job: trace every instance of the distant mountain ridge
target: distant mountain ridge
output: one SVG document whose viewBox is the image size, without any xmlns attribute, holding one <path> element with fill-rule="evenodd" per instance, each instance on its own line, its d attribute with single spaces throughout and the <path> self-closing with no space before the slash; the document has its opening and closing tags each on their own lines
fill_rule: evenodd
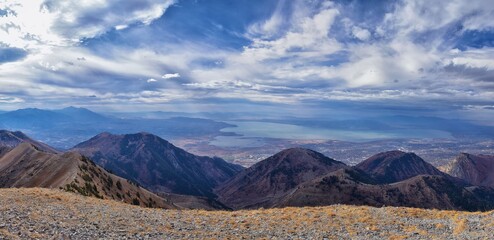
<svg viewBox="0 0 494 240">
<path fill-rule="evenodd" d="M 71 106 L 69 107 L 57 110 L 52 110 L 55 112 L 64 114 L 71 117 L 72 118 L 81 121 L 91 122 L 95 122 L 104 121 L 109 119 L 110 118 L 89 110 L 85 108 L 79 108 Z"/>
<path fill-rule="evenodd" d="M 129 118 L 113 116 L 108 113 L 97 113 L 85 108 L 75 107 L 69 107 L 61 109 L 48 109 L 28 108 L 0 113 L 0 129 L 4 129 L 12 131 L 22 131 L 28 133 L 33 137 L 40 140 L 58 149 L 66 150 L 81 142 L 86 140 L 100 133 L 110 131 L 116 133 L 141 132 L 144 131 L 152 132 L 162 137 L 169 139 L 191 137 L 209 137 L 213 135 L 221 134 L 220 130 L 234 125 L 208 119 L 179 117 L 172 115 L 157 119 L 135 118 Z"/>
<path fill-rule="evenodd" d="M 36 127 L 40 128 L 53 127 L 55 123 L 60 122 L 68 122 L 73 121 L 73 118 L 65 114 L 48 110 L 44 110 L 35 108 L 26 108 L 0 114 L 0 121 L 4 126 L 8 126 L 14 129 L 16 128 L 21 129 L 25 126 L 29 126 Z"/>
<path fill-rule="evenodd" d="M 135 134 L 116 135 L 108 133 L 102 133 L 90 139 L 75 146 L 71 151 L 76 151 L 91 158 L 99 164 L 121 176 L 128 178 L 156 192 L 163 192 L 210 197 L 214 197 L 213 189 L 243 169 L 241 166 L 229 163 L 219 158 L 197 156 L 175 146 L 160 137 L 147 133 L 142 132 Z"/>
</svg>

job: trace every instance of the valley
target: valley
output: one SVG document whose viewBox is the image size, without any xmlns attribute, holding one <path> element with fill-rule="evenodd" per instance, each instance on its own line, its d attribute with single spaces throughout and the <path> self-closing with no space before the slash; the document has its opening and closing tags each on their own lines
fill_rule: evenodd
<svg viewBox="0 0 494 240">
<path fill-rule="evenodd" d="M 361 119 L 335 120 L 331 118 L 320 120 L 314 120 L 298 118 L 287 118 L 283 120 L 271 119 L 264 119 L 260 116 L 255 116 L 250 119 L 243 119 L 236 115 L 213 113 L 193 114 L 178 112 L 100 113 L 84 108 L 68 107 L 60 109 L 46 109 L 28 108 L 0 113 L 0 129 L 15 131 L 21 131 L 35 139 L 62 151 L 66 150 L 103 132 L 110 132 L 114 134 L 122 134 L 142 132 L 150 132 L 191 153 L 201 156 L 216 156 L 233 163 L 248 167 L 287 148 L 300 147 L 312 149 L 350 165 L 355 165 L 373 154 L 396 149 L 409 152 L 414 152 L 435 166 L 440 166 L 445 164 L 460 152 L 468 152 L 472 154 L 494 154 L 494 141 L 490 137 L 493 130 L 487 126 L 480 126 L 461 120 L 453 120 L 440 118 L 410 117 L 401 116 Z M 377 130 L 393 134 L 371 134 Z M 446 134 L 435 134 L 437 129 Z"/>
</svg>

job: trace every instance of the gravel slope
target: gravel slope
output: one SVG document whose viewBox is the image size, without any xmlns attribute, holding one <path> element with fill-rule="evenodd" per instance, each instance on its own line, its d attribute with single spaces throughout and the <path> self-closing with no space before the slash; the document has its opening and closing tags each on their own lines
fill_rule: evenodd
<svg viewBox="0 0 494 240">
<path fill-rule="evenodd" d="M 102 200 L 54 190 L 34 188 L 36 189 L 0 189 L 0 239 L 133 239 L 215 239 L 219 238 L 242 239 L 262 238 L 279 239 L 342 239 L 459 239 L 489 239 L 494 232 L 494 212 L 474 213 L 389 207 L 379 208 L 336 205 L 328 207 L 298 208 L 234 211 L 236 212 L 193 210 L 168 210 L 143 208 L 108 200 Z"/>
</svg>

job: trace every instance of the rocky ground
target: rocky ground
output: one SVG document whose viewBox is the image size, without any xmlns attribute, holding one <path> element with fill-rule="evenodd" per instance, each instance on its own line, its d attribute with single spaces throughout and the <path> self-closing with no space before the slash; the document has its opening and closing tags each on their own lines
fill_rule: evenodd
<svg viewBox="0 0 494 240">
<path fill-rule="evenodd" d="M 0 189 L 0 239 L 218 239 L 326 239 L 480 239 L 490 239 L 494 234 L 494 212 L 475 213 L 388 207 L 379 208 L 338 205 L 327 207 L 268 209 L 229 212 L 225 211 L 179 210 L 167 210 L 143 208 L 113 201 L 85 197 L 57 190 L 39 189 Z"/>
</svg>

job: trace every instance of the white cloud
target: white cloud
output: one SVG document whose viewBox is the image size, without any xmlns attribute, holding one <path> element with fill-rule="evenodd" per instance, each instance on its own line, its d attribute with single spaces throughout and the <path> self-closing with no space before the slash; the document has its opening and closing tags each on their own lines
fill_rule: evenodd
<svg viewBox="0 0 494 240">
<path fill-rule="evenodd" d="M 477 30 L 481 30 L 494 27 L 494 22 L 486 19 L 491 19 L 494 12 L 494 4 L 489 0 L 466 1 L 462 0 L 438 0 L 433 2 L 425 0 L 416 0 L 412 1 L 401 1 L 395 12 L 386 14 L 385 21 L 388 28 L 394 28 L 400 30 L 400 34 L 405 35 L 415 32 L 429 31 L 443 27 L 449 24 L 457 23 L 461 21 L 464 29 Z"/>
<path fill-rule="evenodd" d="M 265 39 L 271 38 L 275 36 L 279 33 L 281 27 L 286 19 L 284 15 L 282 10 L 285 4 L 286 4 L 286 0 L 280 0 L 274 12 L 269 19 L 255 23 L 249 26 L 247 30 L 248 35 L 252 37 L 259 37 Z"/>
<path fill-rule="evenodd" d="M 123 24 L 121 25 L 117 25 L 115 26 L 115 30 L 122 30 L 128 28 L 128 25 Z"/>
<path fill-rule="evenodd" d="M 494 70 L 494 61 L 491 59 L 494 59 L 494 48 L 485 48 L 481 49 L 472 49 L 461 52 L 452 52 L 451 57 L 451 63 L 458 65 L 463 65 L 474 68 L 485 68 L 490 70 Z"/>
<path fill-rule="evenodd" d="M 4 95 L 0 95 L 0 103 L 10 103 L 8 104 L 16 103 L 20 103 L 25 102 L 22 98 L 6 96 Z"/>
<path fill-rule="evenodd" d="M 279 38 L 272 40 L 266 40 L 254 38 L 252 46 L 247 46 L 244 50 L 243 55 L 247 58 L 257 61 L 292 56 L 312 57 L 315 54 L 330 54 L 342 48 L 337 41 L 329 37 L 328 34 L 336 16 L 339 14 L 339 10 L 332 8 L 328 8 L 323 10 L 312 16 L 307 16 L 294 22 L 292 27 L 286 34 Z"/>
<path fill-rule="evenodd" d="M 92 38 L 112 29 L 122 29 L 129 24 L 136 23 L 148 24 L 162 15 L 167 8 L 174 3 L 174 0 L 147 0 L 143 1 L 133 0 L 126 1 L 96 0 L 79 1 L 73 0 L 60 1 L 50 0 L 32 0 L 28 2 L 21 0 L 2 0 L 0 4 L 0 9 L 9 9 L 11 13 L 0 17 L 0 43 L 12 47 L 41 51 L 52 46 L 66 46 L 78 44 L 81 38 Z"/>
<path fill-rule="evenodd" d="M 162 77 L 160 78 L 167 79 L 179 78 L 181 77 L 179 73 L 174 73 L 172 74 L 166 74 L 162 75 Z"/>
<path fill-rule="evenodd" d="M 69 38 L 91 38 L 101 34 L 113 28 L 123 29 L 123 27 L 133 23 L 138 23 L 149 24 L 155 19 L 159 18 L 169 6 L 173 4 L 175 0 L 131 0 L 125 1 L 99 0 L 91 0 L 82 2 L 74 0 L 68 1 L 55 1 L 46 1 L 43 5 L 49 13 L 55 15 L 57 20 L 51 27 L 55 31 L 62 36 Z"/>
<path fill-rule="evenodd" d="M 367 29 L 364 29 L 357 26 L 354 26 L 352 30 L 352 34 L 358 39 L 364 41 L 368 40 L 370 38 L 371 34 Z"/>
<path fill-rule="evenodd" d="M 21 61 L 0 64 L 0 89 L 5 92 L 24 92 L 28 95 L 43 98 L 94 96 L 105 103 L 124 103 L 130 99 L 136 103 L 162 103 L 179 99 L 222 98 L 233 98 L 282 103 L 310 100 L 348 100 L 449 99 L 459 98 L 478 100 L 492 99 L 492 94 L 461 91 L 466 87 L 475 89 L 486 82 L 476 83 L 464 76 L 449 76 L 440 71 L 449 64 L 494 70 L 494 50 L 490 48 L 451 50 L 444 46 L 443 32 L 426 35 L 432 37 L 423 43 L 417 40 L 421 33 L 429 33 L 462 22 L 465 29 L 485 29 L 494 24 L 486 20 L 493 16 L 494 8 L 485 1 L 474 2 L 458 1 L 402 1 L 387 14 L 384 21 L 375 25 L 358 22 L 337 5 L 327 1 L 323 4 L 311 4 L 318 1 L 281 1 L 276 11 L 269 17 L 251 25 L 243 36 L 249 37 L 252 43 L 239 50 L 217 48 L 197 41 L 163 45 L 135 48 L 124 46 L 105 46 L 104 54 L 91 51 L 78 45 L 81 38 L 92 37 L 110 30 L 121 30 L 135 24 L 148 24 L 161 15 L 173 1 L 127 1 L 118 3 L 110 0 L 94 0 L 78 2 L 72 1 L 49 1 L 33 0 L 27 8 L 21 7 L 23 1 L 0 1 L 0 8 L 7 5 L 18 14 L 0 17 L 0 44 L 29 49 L 31 54 Z M 204 60 L 206 55 L 208 59 L 220 59 L 221 63 L 214 67 L 200 66 L 197 60 Z M 0 95 L 0 102 L 30 100 L 23 97 L 14 98 Z M 157 82 L 167 90 L 145 91 L 152 83 Z M 293 4 L 294 13 L 281 12 L 281 4 Z M 335 36 L 331 30 L 342 26 L 345 36 Z M 80 20 L 91 16 L 100 16 L 86 24 Z M 342 38 L 356 38 L 362 41 L 338 42 Z M 181 78 L 185 81 L 159 81 L 163 79 Z M 29 16 L 34 16 L 40 21 L 32 21 Z M 173 71 L 164 75 L 162 70 Z"/>
</svg>

